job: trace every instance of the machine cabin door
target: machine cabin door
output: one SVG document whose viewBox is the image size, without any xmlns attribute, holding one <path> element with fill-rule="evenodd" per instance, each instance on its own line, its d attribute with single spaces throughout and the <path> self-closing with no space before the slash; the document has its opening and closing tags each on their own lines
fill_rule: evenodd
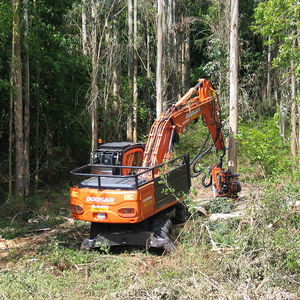
<svg viewBox="0 0 300 300">
<path fill-rule="evenodd" d="M 141 166 L 142 164 L 143 155 L 144 149 L 142 148 L 137 148 L 139 147 L 131 149 L 130 149 L 124 152 L 122 164 L 124 166 Z M 131 169 L 123 168 L 122 171 L 122 175 L 129 175 L 134 174 L 135 170 Z"/>
</svg>

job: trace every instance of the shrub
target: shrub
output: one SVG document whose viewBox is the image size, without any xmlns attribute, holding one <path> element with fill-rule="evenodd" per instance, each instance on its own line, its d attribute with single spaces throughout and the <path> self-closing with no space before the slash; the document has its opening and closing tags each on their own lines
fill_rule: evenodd
<svg viewBox="0 0 300 300">
<path fill-rule="evenodd" d="M 277 115 L 272 119 L 256 124 L 241 124 L 239 128 L 239 133 L 237 137 L 239 144 L 239 157 L 248 157 L 250 164 L 260 164 L 265 176 L 270 175 L 281 174 L 287 171 L 292 165 L 292 160 L 289 149 L 289 145 L 283 141 L 280 135 L 278 126 L 277 125 Z"/>
</svg>

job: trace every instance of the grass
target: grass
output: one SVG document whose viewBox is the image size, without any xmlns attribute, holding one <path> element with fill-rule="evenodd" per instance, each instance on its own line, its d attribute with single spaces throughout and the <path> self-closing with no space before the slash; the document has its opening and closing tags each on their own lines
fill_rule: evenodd
<svg viewBox="0 0 300 300">
<path fill-rule="evenodd" d="M 195 214 L 184 226 L 178 229 L 180 234 L 176 251 L 170 254 L 159 255 L 145 250 L 125 249 L 119 253 L 111 249 L 109 253 L 89 252 L 85 253 L 79 250 L 80 242 L 89 230 L 85 222 L 68 222 L 52 227 L 58 229 L 48 234 L 44 242 L 27 248 L 12 251 L 0 271 L 0 294 L 3 299 L 121 299 L 243 299 L 248 298 L 267 299 L 296 299 L 299 295 L 298 285 L 299 279 L 299 211 L 292 205 L 283 200 L 288 194 L 290 199 L 299 200 L 299 187 L 294 184 L 289 184 L 278 192 L 273 185 L 265 187 L 264 196 L 256 198 L 255 193 L 249 198 L 248 217 L 237 219 L 220 220 L 213 222 Z M 217 245 L 217 250 L 213 247 L 212 241 Z M 223 208 L 226 210 L 227 201 Z"/>
<path fill-rule="evenodd" d="M 12 198 L 10 202 L 2 205 L 0 212 L 0 237 L 7 239 L 12 239 L 16 237 L 24 237 L 28 232 L 32 232 L 47 228 L 54 228 L 65 221 L 65 217 L 69 215 L 69 192 L 67 188 L 59 191 L 45 191 L 39 192 L 32 196 L 27 197 L 24 199 Z"/>
<path fill-rule="evenodd" d="M 191 245 L 181 244 L 173 254 L 158 256 L 142 251 L 132 251 L 128 253 L 103 255 L 96 252 L 86 253 L 73 249 L 60 247 L 56 240 L 50 242 L 47 248 L 35 255 L 24 257 L 16 262 L 12 263 L 10 267 L 2 271 L 0 279 L 0 292 L 4 299 L 43 299 L 145 299 L 243 299 L 243 296 L 266 298 L 278 294 L 285 295 L 284 299 L 296 299 L 295 293 L 296 283 L 287 285 L 268 275 L 268 270 L 262 265 L 263 261 L 257 261 L 252 265 L 254 254 L 241 251 L 233 253 L 218 253 L 197 244 Z M 290 294 L 293 298 L 288 298 Z"/>
</svg>

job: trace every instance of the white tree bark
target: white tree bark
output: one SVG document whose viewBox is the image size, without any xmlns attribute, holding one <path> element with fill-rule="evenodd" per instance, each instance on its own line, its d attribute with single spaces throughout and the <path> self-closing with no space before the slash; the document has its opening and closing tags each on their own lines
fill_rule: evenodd
<svg viewBox="0 0 300 300">
<path fill-rule="evenodd" d="M 134 9 L 133 36 L 134 36 L 133 45 L 134 50 L 133 55 L 133 124 L 132 128 L 133 134 L 133 141 L 137 143 L 137 129 L 138 109 L 138 97 L 137 76 L 137 47 L 138 49 L 137 40 L 137 12 L 138 8 L 137 4 L 137 0 L 134 0 Z"/>
<path fill-rule="evenodd" d="M 108 123 L 108 116 L 110 112 L 108 110 L 111 93 L 112 73 L 112 62 L 114 54 L 113 53 L 113 47 L 111 39 L 111 27 L 110 23 L 111 17 L 111 5 L 110 0 L 105 0 L 105 19 L 104 23 L 105 33 L 105 45 L 106 53 L 105 76 L 105 80 L 103 96 L 103 105 L 102 107 L 103 111 L 102 128 L 103 132 L 103 136 L 106 142 L 110 142 L 112 136 L 109 131 L 110 129 Z"/>
<path fill-rule="evenodd" d="M 185 20 L 183 10 L 181 13 L 181 37 L 180 41 L 181 47 L 180 45 L 181 52 L 181 56 L 180 60 L 181 66 L 180 64 L 181 72 L 181 92 L 185 93 L 184 84 L 185 86 L 185 28 Z"/>
<path fill-rule="evenodd" d="M 296 80 L 294 70 L 292 70 L 291 81 L 291 94 L 292 98 L 291 115 L 291 151 L 294 158 L 296 158 L 297 154 L 297 142 L 296 123 L 297 123 L 296 116 Z"/>
<path fill-rule="evenodd" d="M 150 30 L 149 21 L 147 17 L 146 24 L 146 28 L 147 32 L 146 39 L 146 63 L 147 75 L 147 79 L 150 79 L 151 77 L 151 68 L 150 51 Z"/>
<path fill-rule="evenodd" d="M 98 96 L 99 92 L 98 87 L 98 68 L 99 70 L 98 61 L 98 53 L 97 30 L 97 23 L 98 9 L 97 0 L 92 0 L 92 30 L 91 35 L 92 41 L 91 45 L 92 59 L 92 67 L 91 90 L 90 100 L 91 120 L 91 147 L 93 151 L 97 149 L 98 133 Z"/>
<path fill-rule="evenodd" d="M 86 24 L 87 20 L 86 16 L 87 0 L 82 0 L 82 51 L 83 55 L 86 55 L 87 53 L 87 31 Z"/>
<path fill-rule="evenodd" d="M 29 58 L 28 37 L 29 28 L 28 15 L 28 0 L 23 0 L 23 9 L 24 31 L 24 46 L 25 50 L 24 59 L 24 78 L 25 82 L 24 105 L 24 189 L 25 195 L 29 195 L 30 189 L 30 157 L 29 153 L 30 149 L 30 78 L 29 74 L 30 74 Z"/>
<path fill-rule="evenodd" d="M 127 18 L 128 26 L 128 82 L 131 89 L 133 87 L 132 83 L 133 77 L 133 50 L 134 52 L 133 45 L 133 5 L 132 0 L 127 0 L 128 6 L 128 14 Z M 133 106 L 131 102 L 130 102 L 126 105 L 128 105 L 127 127 L 127 140 L 129 141 L 133 141 L 133 118 L 132 120 L 133 114 Z"/>
<path fill-rule="evenodd" d="M 238 0 L 231 0 L 231 17 L 230 40 L 230 120 L 229 141 L 228 166 L 232 172 L 237 172 L 237 142 L 235 136 L 238 132 Z"/>
<path fill-rule="evenodd" d="M 269 100 L 271 96 L 271 62 L 272 64 L 271 59 L 271 45 L 268 45 L 268 51 L 267 49 L 268 53 L 267 55 L 268 59 L 267 64 L 268 64 L 267 69 L 267 80 L 266 91 L 266 95 L 268 99 Z M 268 38 L 270 42 L 270 35 Z"/>
<path fill-rule="evenodd" d="M 298 149 L 300 149 L 300 104 L 298 104 Z"/>
<path fill-rule="evenodd" d="M 156 117 L 158 118 L 162 112 L 162 68 L 163 46 L 163 42 L 162 37 L 163 39 L 162 24 L 163 2 L 163 0 L 158 0 L 157 2 L 158 7 L 157 14 L 157 54 L 156 75 Z"/>
<path fill-rule="evenodd" d="M 118 53 L 119 49 L 119 30 L 118 26 L 119 26 L 118 22 L 118 18 L 114 18 L 113 23 L 113 39 L 114 51 L 113 56 L 114 54 L 113 61 L 113 96 L 117 98 L 118 100 L 116 101 L 117 103 L 116 108 L 119 107 L 119 61 Z M 116 13 L 119 7 L 119 3 L 118 0 L 117 0 L 115 4 L 116 8 L 115 11 Z"/>
<path fill-rule="evenodd" d="M 167 19 L 168 13 L 168 9 L 167 4 L 165 0 L 163 0 L 162 21 L 162 112 L 163 112 L 167 109 L 168 93 L 167 86 L 168 88 L 168 81 L 167 77 L 169 77 L 169 74 L 167 74 L 167 71 L 169 71 L 170 67 L 167 60 L 167 52 L 169 52 L 169 45 L 165 45 L 168 38 L 168 17 Z"/>
<path fill-rule="evenodd" d="M 120 86 L 120 60 L 121 60 L 119 52 L 119 20 L 118 18 L 114 18 L 113 23 L 113 39 L 112 43 L 113 47 L 113 57 L 112 61 L 113 61 L 112 65 L 113 79 L 112 77 L 113 83 L 113 88 L 112 93 L 114 97 L 113 101 L 115 102 L 113 104 L 114 116 L 116 120 L 116 128 L 115 137 L 118 141 L 122 139 L 121 116 L 122 111 L 121 109 Z M 116 0 L 114 10 L 115 14 L 118 12 L 119 8 L 119 0 Z"/>
<path fill-rule="evenodd" d="M 185 90 L 188 90 L 190 86 L 190 26 L 188 22 L 185 27 L 185 35 L 184 46 L 185 44 L 184 51 L 184 84 Z"/>
</svg>

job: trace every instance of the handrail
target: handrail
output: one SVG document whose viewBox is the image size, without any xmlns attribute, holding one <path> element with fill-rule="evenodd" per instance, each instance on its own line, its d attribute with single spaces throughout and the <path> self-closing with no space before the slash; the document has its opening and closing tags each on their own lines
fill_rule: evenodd
<svg viewBox="0 0 300 300">
<path fill-rule="evenodd" d="M 83 176 L 104 177 L 125 178 L 129 178 L 142 175 L 143 174 L 148 173 L 148 172 L 164 166 L 182 158 L 186 158 L 186 154 L 184 154 L 177 157 L 166 162 L 160 164 L 153 167 L 149 167 L 129 166 L 120 166 L 112 165 L 92 164 L 87 164 L 83 166 L 74 169 L 69 172 L 73 175 Z M 107 175 L 103 174 L 85 173 L 78 173 L 76 172 L 88 167 L 95 167 L 112 168 L 123 169 L 121 168 L 134 169 L 141 170 L 143 169 L 146 170 L 137 174 L 129 175 Z"/>
<path fill-rule="evenodd" d="M 135 184 L 135 188 L 136 188 L 152 181 L 155 179 L 155 169 L 163 167 L 166 165 L 171 164 L 183 158 L 184 162 L 180 166 L 187 165 L 189 169 L 189 161 L 188 154 L 184 154 L 170 160 L 161 164 L 151 167 L 126 166 L 105 165 L 97 164 L 87 164 L 77 168 L 70 171 L 71 174 L 77 176 L 94 177 L 98 178 L 98 188 L 101 188 L 101 178 L 117 178 L 130 179 L 130 178 L 134 179 Z M 79 172 L 89 167 L 93 167 L 114 168 L 118 168 L 120 169 L 125 168 L 129 169 L 144 170 L 136 174 L 126 175 L 99 174 L 89 173 L 85 173 Z M 148 173 L 152 174 L 151 175 L 151 179 L 147 180 L 139 185 L 139 180 L 143 175 Z"/>
</svg>

